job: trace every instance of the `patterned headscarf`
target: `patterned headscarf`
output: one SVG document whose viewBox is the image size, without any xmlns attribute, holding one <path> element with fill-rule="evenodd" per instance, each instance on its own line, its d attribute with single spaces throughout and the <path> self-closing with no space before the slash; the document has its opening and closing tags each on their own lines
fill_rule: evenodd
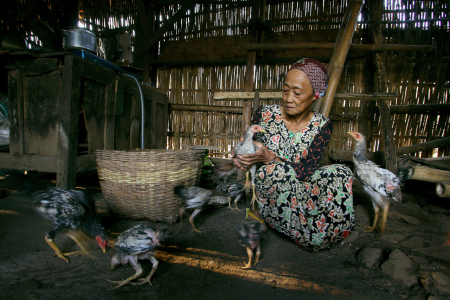
<svg viewBox="0 0 450 300">
<path fill-rule="evenodd" d="M 326 91 L 328 84 L 328 80 L 327 71 L 325 65 L 321 62 L 315 59 L 309 58 L 304 58 L 297 61 L 291 66 L 290 70 L 294 69 L 298 69 L 306 73 L 312 84 L 315 94 L 316 98 L 323 97 Z"/>
</svg>

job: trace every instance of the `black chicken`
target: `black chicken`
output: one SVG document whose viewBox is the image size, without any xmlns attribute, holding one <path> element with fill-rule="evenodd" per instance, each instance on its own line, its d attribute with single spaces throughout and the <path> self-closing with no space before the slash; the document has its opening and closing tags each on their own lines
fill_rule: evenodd
<svg viewBox="0 0 450 300">
<path fill-rule="evenodd" d="M 249 258 L 249 262 L 245 266 L 240 269 L 252 269 L 251 262 L 253 255 L 253 251 L 256 247 L 256 260 L 254 266 L 259 262 L 259 258 L 261 254 L 260 245 L 260 240 L 264 234 L 265 228 L 263 224 L 259 222 L 254 220 L 246 221 L 241 223 L 238 230 L 239 236 L 239 240 L 242 246 L 246 247 L 247 253 Z"/>
<path fill-rule="evenodd" d="M 194 209 L 194 211 L 191 215 L 189 219 L 190 223 L 193 227 L 193 231 L 201 233 L 202 231 L 198 230 L 195 226 L 193 221 L 196 215 L 200 213 L 206 206 L 211 199 L 212 191 L 210 190 L 194 186 L 190 187 L 186 187 L 183 185 L 174 187 L 174 193 L 181 198 L 183 202 L 183 206 L 180 210 L 180 229 L 182 224 L 182 218 L 184 214 L 186 209 Z"/>
<path fill-rule="evenodd" d="M 237 144 L 234 148 L 234 155 L 254 154 L 258 148 L 253 142 L 253 137 L 255 133 L 260 132 L 264 133 L 266 132 L 261 126 L 257 125 L 252 125 L 247 131 L 244 138 L 244 141 Z M 256 166 L 254 163 L 246 173 L 246 179 L 245 190 L 248 192 L 250 189 L 250 185 L 252 188 L 252 193 L 253 191 L 252 199 L 251 203 L 254 210 L 254 205 L 257 198 L 256 198 L 254 181 L 256 172 Z M 249 172 L 251 175 L 251 182 L 250 184 L 249 177 Z"/>
<path fill-rule="evenodd" d="M 114 246 L 116 251 L 111 260 L 111 270 L 115 269 L 118 265 L 123 265 L 130 263 L 136 272 L 134 275 L 122 281 L 110 281 L 110 282 L 119 284 L 112 289 L 116 289 L 130 282 L 140 276 L 143 270 L 138 260 L 149 259 L 153 265 L 150 273 L 145 279 L 141 278 L 139 283 L 131 283 L 135 285 L 146 283 L 152 284 L 150 280 L 157 268 L 159 263 L 155 257 L 157 248 L 164 239 L 172 233 L 168 230 L 160 232 L 155 228 L 147 225 L 137 225 L 119 234 Z"/>
<path fill-rule="evenodd" d="M 74 233 L 82 232 L 94 238 L 105 253 L 108 241 L 108 237 L 105 229 L 98 220 L 95 213 L 95 205 L 93 200 L 82 192 L 75 190 L 66 190 L 53 187 L 49 187 L 32 195 L 38 212 L 53 222 L 52 228 L 45 236 L 46 241 L 55 252 L 56 255 L 67 262 L 70 261 L 65 257 L 78 252 L 68 253 L 62 253 L 58 248 L 53 241 L 56 235 L 64 229 L 72 229 Z M 80 247 L 84 253 L 88 253 L 83 246 L 79 234 L 70 234 L 69 237 L 75 241 Z"/>
<path fill-rule="evenodd" d="M 382 218 L 382 222 L 380 226 L 380 233 L 384 232 L 388 212 L 390 204 L 389 199 L 401 201 L 402 197 L 400 187 L 401 183 L 399 178 L 391 172 L 378 166 L 374 163 L 365 157 L 366 149 L 366 142 L 364 137 L 361 133 L 355 132 L 347 132 L 356 140 L 356 145 L 353 157 L 353 159 L 355 166 L 355 175 L 363 185 L 364 190 L 368 193 L 372 200 L 375 212 L 375 216 L 374 221 L 371 227 L 362 226 L 370 229 L 369 231 L 375 230 L 381 209 Z"/>
</svg>

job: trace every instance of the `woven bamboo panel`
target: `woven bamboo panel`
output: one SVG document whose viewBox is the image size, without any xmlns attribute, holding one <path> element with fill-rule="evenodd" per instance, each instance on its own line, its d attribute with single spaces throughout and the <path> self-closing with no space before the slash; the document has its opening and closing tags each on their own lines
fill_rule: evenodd
<svg viewBox="0 0 450 300">
<path fill-rule="evenodd" d="M 173 192 L 175 186 L 182 184 L 189 186 L 198 184 L 202 169 L 205 152 L 201 150 L 178 150 L 154 149 L 148 150 L 139 150 L 122 151 L 112 150 L 96 150 L 96 156 L 97 168 L 101 187 L 109 210 L 115 217 L 139 220 L 144 219 L 152 221 L 161 221 L 174 224 L 178 218 L 178 214 L 182 204 L 177 196 Z"/>
</svg>

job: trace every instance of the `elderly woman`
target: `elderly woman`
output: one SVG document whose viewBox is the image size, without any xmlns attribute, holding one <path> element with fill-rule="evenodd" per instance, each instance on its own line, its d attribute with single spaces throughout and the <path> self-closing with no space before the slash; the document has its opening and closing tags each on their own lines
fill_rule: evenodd
<svg viewBox="0 0 450 300">
<path fill-rule="evenodd" d="M 239 155 L 233 159 L 237 167 L 245 169 L 256 163 L 264 165 L 257 170 L 255 179 L 256 195 L 258 199 L 258 211 L 253 212 L 263 219 L 270 227 L 294 239 L 297 245 L 306 251 L 315 252 L 329 248 L 347 236 L 354 227 L 354 219 L 352 185 L 353 176 L 351 170 L 343 165 L 318 166 L 330 138 L 333 127 L 331 121 L 326 117 L 311 110 L 314 101 L 324 95 L 328 79 L 325 65 L 314 59 L 306 58 L 298 61 L 292 65 L 286 76 L 283 89 L 283 106 L 269 105 L 259 107 L 253 118 L 252 123 L 261 125 L 267 134 L 259 133 L 254 137 L 258 149 L 255 154 Z"/>
</svg>

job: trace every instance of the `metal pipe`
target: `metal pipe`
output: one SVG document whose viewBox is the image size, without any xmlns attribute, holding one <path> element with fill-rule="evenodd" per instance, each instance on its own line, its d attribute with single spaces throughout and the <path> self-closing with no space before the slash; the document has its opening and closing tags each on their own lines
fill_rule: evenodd
<svg viewBox="0 0 450 300">
<path fill-rule="evenodd" d="M 141 110 L 141 149 L 144 149 L 144 99 L 143 95 L 142 88 L 137 78 L 137 77 L 134 76 L 126 73 L 122 73 L 123 75 L 132 79 L 135 81 L 138 87 L 139 93 L 140 94 Z"/>
</svg>

